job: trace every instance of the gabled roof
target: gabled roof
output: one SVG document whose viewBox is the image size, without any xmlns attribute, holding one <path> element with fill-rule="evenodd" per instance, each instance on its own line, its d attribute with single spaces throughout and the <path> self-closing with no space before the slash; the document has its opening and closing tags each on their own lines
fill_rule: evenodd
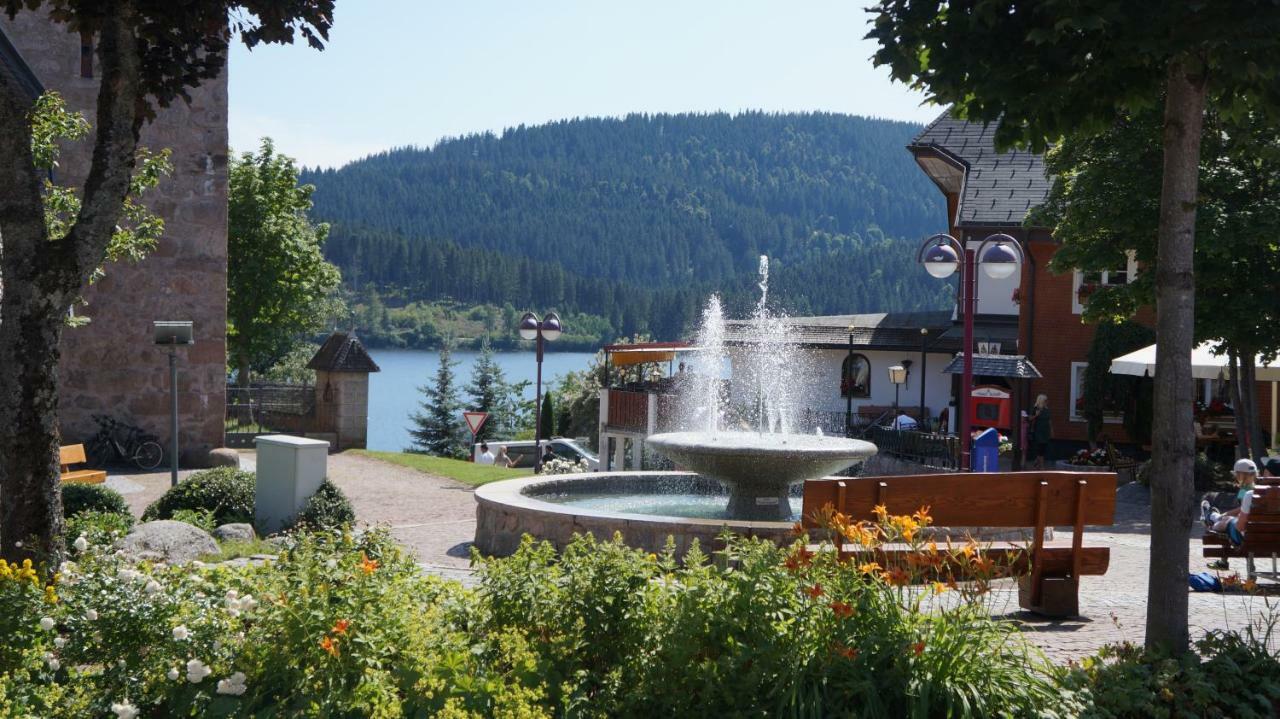
<svg viewBox="0 0 1280 719">
<path fill-rule="evenodd" d="M 310 369 L 335 372 L 379 372 L 380 368 L 372 359 L 363 345 L 353 333 L 341 332 L 333 332 L 307 364 Z"/>
<path fill-rule="evenodd" d="M 2 30 L 0 28 L 0 72 L 12 78 L 23 91 L 33 101 L 43 93 L 44 89 L 38 79 Z"/>
<path fill-rule="evenodd" d="M 1003 355 L 981 354 L 975 353 L 973 357 L 973 374 L 986 376 L 1025 379 L 1038 379 L 1042 377 L 1038 369 L 1023 355 Z M 943 371 L 950 374 L 963 374 L 964 353 L 958 353 Z"/>
<path fill-rule="evenodd" d="M 930 352 L 951 353 L 961 348 L 959 340 L 943 339 L 942 335 L 952 326 L 950 310 L 938 311 L 792 317 L 783 320 L 789 327 L 789 335 L 797 344 L 808 347 L 845 349 L 849 347 L 852 335 L 854 348 L 887 350 L 920 351 L 923 342 Z M 726 344 L 754 344 L 759 332 L 750 320 L 726 321 Z"/>
<path fill-rule="evenodd" d="M 918 134 L 908 147 L 924 170 L 944 192 L 958 192 L 959 198 L 955 226 L 1020 226 L 1028 211 L 1046 201 L 1052 182 L 1046 173 L 1042 154 L 1021 150 L 998 152 L 993 144 L 997 123 L 972 122 L 955 118 L 949 109 Z"/>
</svg>

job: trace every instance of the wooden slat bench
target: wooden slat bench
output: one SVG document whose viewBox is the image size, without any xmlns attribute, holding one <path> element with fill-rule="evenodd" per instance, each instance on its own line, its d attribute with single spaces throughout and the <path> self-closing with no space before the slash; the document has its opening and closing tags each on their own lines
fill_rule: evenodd
<svg viewBox="0 0 1280 719">
<path fill-rule="evenodd" d="M 1276 558 L 1280 553 L 1280 485 L 1257 485 L 1254 490 L 1251 508 L 1244 532 L 1244 542 L 1240 545 L 1233 545 L 1225 532 L 1206 531 L 1202 539 L 1204 556 L 1208 558 L 1221 558 L 1246 557 L 1247 575 L 1250 579 L 1256 576 L 1254 561 L 1257 556 L 1272 556 L 1272 575 L 1276 574 Z"/>
<path fill-rule="evenodd" d="M 88 469 L 71 469 L 72 465 L 87 463 L 84 446 L 79 444 L 60 447 L 61 482 L 66 483 L 83 483 L 96 484 L 106 482 L 107 474 L 104 470 Z"/>
<path fill-rule="evenodd" d="M 993 543 L 987 553 L 1011 562 L 1013 569 L 1030 573 L 1020 578 L 1019 604 L 1025 609 L 1048 616 L 1078 616 L 1078 580 L 1080 576 L 1105 574 L 1109 565 L 1109 547 L 1083 547 L 1085 525 L 1110 525 L 1114 522 L 1116 475 L 1109 473 L 1053 472 L 1012 472 L 1008 473 L 961 473 L 810 480 L 804 484 L 802 524 L 811 529 L 816 526 L 814 520 L 827 504 L 854 520 L 875 520 L 874 506 L 883 505 L 890 515 L 908 515 L 927 506 L 935 527 L 958 528 L 953 540 L 964 541 L 963 528 L 1030 529 L 1032 538 L 1028 545 Z M 1065 525 L 1074 529 L 1070 544 L 1045 544 L 1045 528 Z"/>
</svg>

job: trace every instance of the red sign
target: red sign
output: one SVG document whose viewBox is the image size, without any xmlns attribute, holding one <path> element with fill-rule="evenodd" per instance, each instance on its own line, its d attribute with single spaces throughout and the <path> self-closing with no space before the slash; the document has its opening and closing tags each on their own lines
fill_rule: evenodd
<svg viewBox="0 0 1280 719">
<path fill-rule="evenodd" d="M 463 414 L 465 421 L 474 438 L 487 419 L 489 413 L 476 411 L 465 411 Z"/>
</svg>

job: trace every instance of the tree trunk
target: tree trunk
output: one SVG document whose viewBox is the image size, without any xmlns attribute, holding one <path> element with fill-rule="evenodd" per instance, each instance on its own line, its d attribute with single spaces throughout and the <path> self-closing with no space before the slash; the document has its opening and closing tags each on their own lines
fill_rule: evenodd
<svg viewBox="0 0 1280 719">
<path fill-rule="evenodd" d="M 1233 418 L 1235 424 L 1237 441 L 1235 458 L 1246 457 L 1250 455 L 1249 441 L 1251 437 L 1250 432 L 1249 417 L 1241 390 L 1243 378 L 1242 360 L 1238 351 L 1233 348 L 1228 352 L 1228 365 L 1230 381 L 1229 394 L 1234 414 Z"/>
<path fill-rule="evenodd" d="M 1255 460 L 1265 455 L 1267 451 L 1267 447 L 1258 405 L 1256 352 L 1251 351 L 1247 356 L 1242 358 L 1242 380 L 1241 389 L 1242 401 L 1245 410 L 1248 414 L 1249 444 L 1252 451 L 1250 457 Z"/>
<path fill-rule="evenodd" d="M 1200 146 L 1206 92 L 1203 76 L 1190 77 L 1181 60 L 1175 59 L 1168 67 L 1163 140 L 1163 166 L 1156 269 L 1157 361 L 1154 401 L 1151 500 L 1151 540 L 1146 637 L 1147 647 L 1161 646 L 1180 654 L 1188 648 L 1188 565 L 1194 489 L 1193 478 L 1195 447 L 1192 411 L 1194 396 L 1190 359 L 1193 343 L 1194 307 L 1193 255 Z"/>
<path fill-rule="evenodd" d="M 94 151 L 77 220 L 63 240 L 49 241 L 45 225 L 39 180 L 31 155 L 28 113 L 31 104 L 5 72 L 0 74 L 0 213 L 2 292 L 0 299 L 0 453 L 0 556 L 10 560 L 28 558 L 58 564 L 63 552 L 58 449 L 60 438 L 57 424 L 59 344 L 65 315 L 94 269 L 102 263 L 126 196 L 134 164 L 139 128 L 139 55 L 133 29 L 135 9 L 129 0 L 119 0 L 103 22 L 100 44 L 102 81 L 99 93 Z"/>
</svg>

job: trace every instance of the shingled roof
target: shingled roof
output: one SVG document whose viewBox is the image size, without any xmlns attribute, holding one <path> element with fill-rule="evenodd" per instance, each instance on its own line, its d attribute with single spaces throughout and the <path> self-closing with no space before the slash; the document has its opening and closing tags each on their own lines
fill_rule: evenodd
<svg viewBox="0 0 1280 719">
<path fill-rule="evenodd" d="M 0 28 L 0 72 L 10 76 L 30 99 L 34 101 L 44 92 L 43 86 L 3 31 Z"/>
<path fill-rule="evenodd" d="M 1042 154 L 1021 150 L 998 152 L 993 144 L 997 123 L 972 122 L 955 118 L 949 109 L 927 126 L 908 147 L 931 178 L 946 192 L 959 192 L 956 226 L 1020 226 L 1029 210 L 1045 202 L 1051 186 L 1051 178 L 1047 177 Z M 945 177 L 945 163 L 955 168 L 958 182 Z"/>
<path fill-rule="evenodd" d="M 855 348 L 891 350 L 919 351 L 922 344 L 921 328 L 927 330 L 927 337 L 923 338 L 930 352 L 952 352 L 960 350 L 960 340 L 941 337 L 952 326 L 951 311 L 937 311 L 791 317 L 784 320 L 790 327 L 790 334 L 797 344 L 808 347 L 843 349 L 849 347 L 851 334 Z M 752 344 L 757 341 L 758 331 L 749 320 L 726 321 L 726 344 Z"/>
<path fill-rule="evenodd" d="M 1042 377 L 1038 369 L 1023 355 L 1003 355 L 981 354 L 975 353 L 973 357 L 973 374 L 986 376 L 1025 379 L 1038 379 Z M 950 374 L 962 374 L 964 354 L 960 353 L 956 355 L 943 371 Z"/>
<path fill-rule="evenodd" d="M 333 332 L 308 363 L 308 368 L 321 371 L 340 372 L 379 372 L 380 368 L 373 360 L 363 345 L 353 333 L 341 332 Z"/>
</svg>

